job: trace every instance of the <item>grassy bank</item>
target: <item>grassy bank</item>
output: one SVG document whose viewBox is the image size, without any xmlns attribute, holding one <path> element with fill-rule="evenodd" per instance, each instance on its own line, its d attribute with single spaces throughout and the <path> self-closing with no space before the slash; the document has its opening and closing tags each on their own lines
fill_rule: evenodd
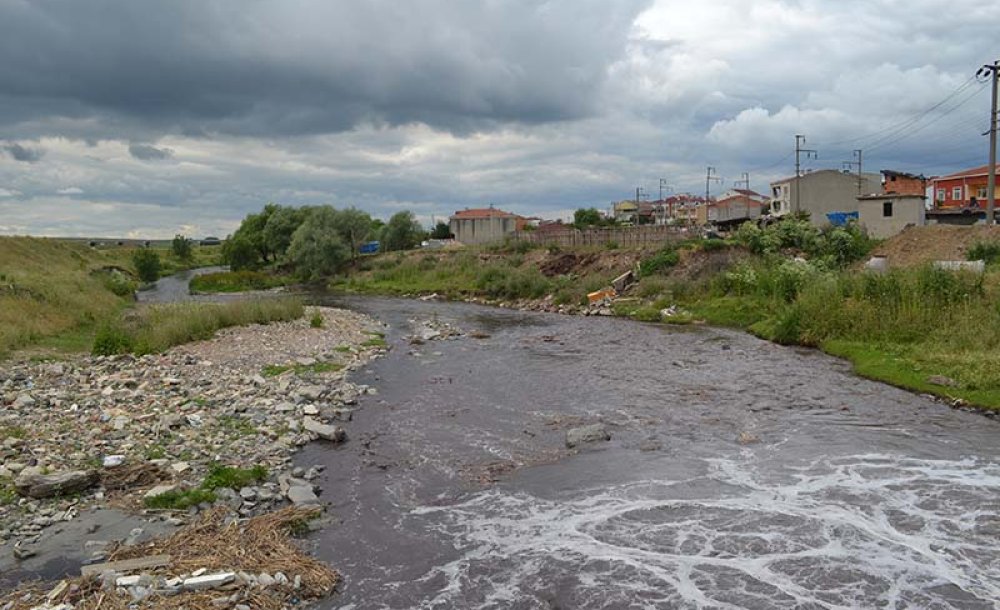
<svg viewBox="0 0 1000 610">
<path fill-rule="evenodd" d="M 89 349 L 97 329 L 131 304 L 133 291 L 139 286 L 132 260 L 134 248 L 113 246 L 96 248 L 89 247 L 85 242 L 44 238 L 18 237 L 0 237 L 0 358 L 22 348 L 35 347 L 45 351 L 70 352 L 85 351 Z M 155 249 L 161 259 L 163 276 L 182 269 L 219 263 L 218 248 L 194 247 L 192 259 L 179 260 L 166 248 Z"/>
<path fill-rule="evenodd" d="M 98 355 L 129 353 L 142 354 L 162 352 L 176 345 L 211 338 L 215 332 L 223 328 L 253 324 L 264 324 L 301 318 L 304 312 L 302 302 L 296 299 L 258 299 L 236 301 L 225 303 L 184 303 L 144 307 L 133 310 L 116 320 L 106 323 L 99 328 L 94 341 L 93 352 Z"/>
<path fill-rule="evenodd" d="M 264 290 L 286 285 L 293 281 L 290 277 L 248 270 L 220 272 L 201 275 L 192 279 L 190 283 L 190 290 L 194 293 L 231 293 Z"/>
</svg>

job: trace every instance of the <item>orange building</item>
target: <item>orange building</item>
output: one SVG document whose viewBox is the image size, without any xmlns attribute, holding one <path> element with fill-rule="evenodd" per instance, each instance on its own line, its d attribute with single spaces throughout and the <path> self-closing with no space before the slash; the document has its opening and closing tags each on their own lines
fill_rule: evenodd
<svg viewBox="0 0 1000 610">
<path fill-rule="evenodd" d="M 891 170 L 882 170 L 882 190 L 883 194 L 912 195 L 925 196 L 928 179 L 924 176 Z"/>
<path fill-rule="evenodd" d="M 988 164 L 975 168 L 931 179 L 935 207 L 944 208 L 984 207 L 987 198 Z M 1000 175 L 1000 163 L 996 172 Z"/>
</svg>

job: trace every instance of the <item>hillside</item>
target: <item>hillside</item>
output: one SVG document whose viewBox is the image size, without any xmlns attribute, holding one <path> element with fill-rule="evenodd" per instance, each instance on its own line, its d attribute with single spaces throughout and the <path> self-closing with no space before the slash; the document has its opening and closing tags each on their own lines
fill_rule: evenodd
<svg viewBox="0 0 1000 610">
<path fill-rule="evenodd" d="M 967 249 L 978 242 L 1000 240 L 1000 227 L 975 226 L 965 227 L 938 225 L 930 225 L 918 227 L 909 227 L 901 233 L 889 239 L 874 249 L 873 254 L 887 256 L 890 267 L 914 267 L 937 260 L 965 260 Z"/>
<path fill-rule="evenodd" d="M 131 300 L 129 249 L 95 250 L 83 244 L 51 239 L 23 237 L 0 237 L 0 356 L 13 350 L 69 331 L 84 330 L 109 317 Z"/>
</svg>

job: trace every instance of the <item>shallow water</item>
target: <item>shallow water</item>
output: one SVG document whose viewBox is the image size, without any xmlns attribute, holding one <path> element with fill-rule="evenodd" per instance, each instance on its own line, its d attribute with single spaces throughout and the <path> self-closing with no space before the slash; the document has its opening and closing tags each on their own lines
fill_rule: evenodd
<svg viewBox="0 0 1000 610">
<path fill-rule="evenodd" d="M 391 354 L 354 377 L 380 390 L 362 400 L 343 447 L 309 446 L 298 461 L 327 464 L 322 494 L 339 522 L 317 534 L 318 553 L 344 573 L 342 591 L 327 606 L 342 608 L 991 608 L 1000 596 L 1000 466 L 997 422 L 853 376 L 845 363 L 810 350 L 780 347 L 734 331 L 696 327 L 669 328 L 621 320 L 513 312 L 467 305 L 384 299 L 352 299 L 342 303 L 390 323 Z M 413 321 L 432 317 L 492 336 L 407 345 Z M 563 446 L 567 428 L 604 421 L 613 440 L 572 452 Z"/>
</svg>

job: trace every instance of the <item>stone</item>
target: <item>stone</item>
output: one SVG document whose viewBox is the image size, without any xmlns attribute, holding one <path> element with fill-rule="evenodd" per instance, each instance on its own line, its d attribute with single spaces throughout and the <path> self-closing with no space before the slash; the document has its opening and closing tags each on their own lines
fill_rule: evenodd
<svg viewBox="0 0 1000 610">
<path fill-rule="evenodd" d="M 234 572 L 221 572 L 219 573 L 207 574 L 188 578 L 183 581 L 182 586 L 185 591 L 199 591 L 213 589 L 224 585 L 235 580 L 236 576 Z"/>
<path fill-rule="evenodd" d="M 12 405 L 15 408 L 26 408 L 35 406 L 37 402 L 31 394 L 27 393 L 22 393 L 15 399 Z"/>
<path fill-rule="evenodd" d="M 319 414 L 319 409 L 313 404 L 308 404 L 303 407 L 303 412 L 305 415 L 314 416 Z"/>
<path fill-rule="evenodd" d="M 181 474 L 187 471 L 191 468 L 190 463 L 182 461 L 180 462 L 173 463 L 170 467 L 173 472 L 177 474 Z"/>
<path fill-rule="evenodd" d="M 162 485 L 157 485 L 146 492 L 143 496 L 145 500 L 149 500 L 165 494 L 173 492 L 177 490 L 179 486 L 172 484 L 164 484 Z"/>
<path fill-rule="evenodd" d="M 140 581 L 141 577 L 140 575 L 129 575 L 118 577 L 115 581 L 115 585 L 119 587 L 130 587 L 138 585 Z"/>
<path fill-rule="evenodd" d="M 108 455 L 103 458 L 102 463 L 103 467 L 108 468 L 113 468 L 119 466 L 123 464 L 125 460 L 125 455 Z"/>
<path fill-rule="evenodd" d="M 957 381 L 953 379 L 946 376 L 940 375 L 933 375 L 927 378 L 927 383 L 934 385 L 942 386 L 947 387 L 954 387 L 958 385 Z"/>
<path fill-rule="evenodd" d="M 289 488 L 286 494 L 287 498 L 296 506 L 312 506 L 319 505 L 320 501 L 310 485 L 296 485 Z"/>
<path fill-rule="evenodd" d="M 298 395 L 305 399 L 314 401 L 320 398 L 325 391 L 324 387 L 316 385 L 304 385 L 299 388 Z"/>
<path fill-rule="evenodd" d="M 274 585 L 275 581 L 273 577 L 269 574 L 264 572 L 257 575 L 257 583 L 262 587 L 266 588 Z"/>
<path fill-rule="evenodd" d="M 34 547 L 23 545 L 18 545 L 13 548 L 13 555 L 16 559 L 21 560 L 27 559 L 36 555 L 37 555 L 37 551 Z"/>
<path fill-rule="evenodd" d="M 573 448 L 582 444 L 601 441 L 609 441 L 612 437 L 603 424 L 598 423 L 571 429 L 566 433 L 565 444 L 568 448 Z"/>
<path fill-rule="evenodd" d="M 239 494 L 241 498 L 245 501 L 252 501 L 256 499 L 257 493 L 255 489 L 251 487 L 244 487 L 239 490 Z"/>
<path fill-rule="evenodd" d="M 302 427 L 307 431 L 314 433 L 321 439 L 336 443 L 343 442 L 347 436 L 344 429 L 339 426 L 324 424 L 317 420 L 311 417 L 304 417 L 302 423 Z"/>
<path fill-rule="evenodd" d="M 20 495 L 37 499 L 46 498 L 73 493 L 86 490 L 98 482 L 98 474 L 93 471 L 70 471 L 52 474 L 42 474 L 26 473 L 29 469 L 25 469 L 15 481 L 15 489 Z"/>
</svg>

